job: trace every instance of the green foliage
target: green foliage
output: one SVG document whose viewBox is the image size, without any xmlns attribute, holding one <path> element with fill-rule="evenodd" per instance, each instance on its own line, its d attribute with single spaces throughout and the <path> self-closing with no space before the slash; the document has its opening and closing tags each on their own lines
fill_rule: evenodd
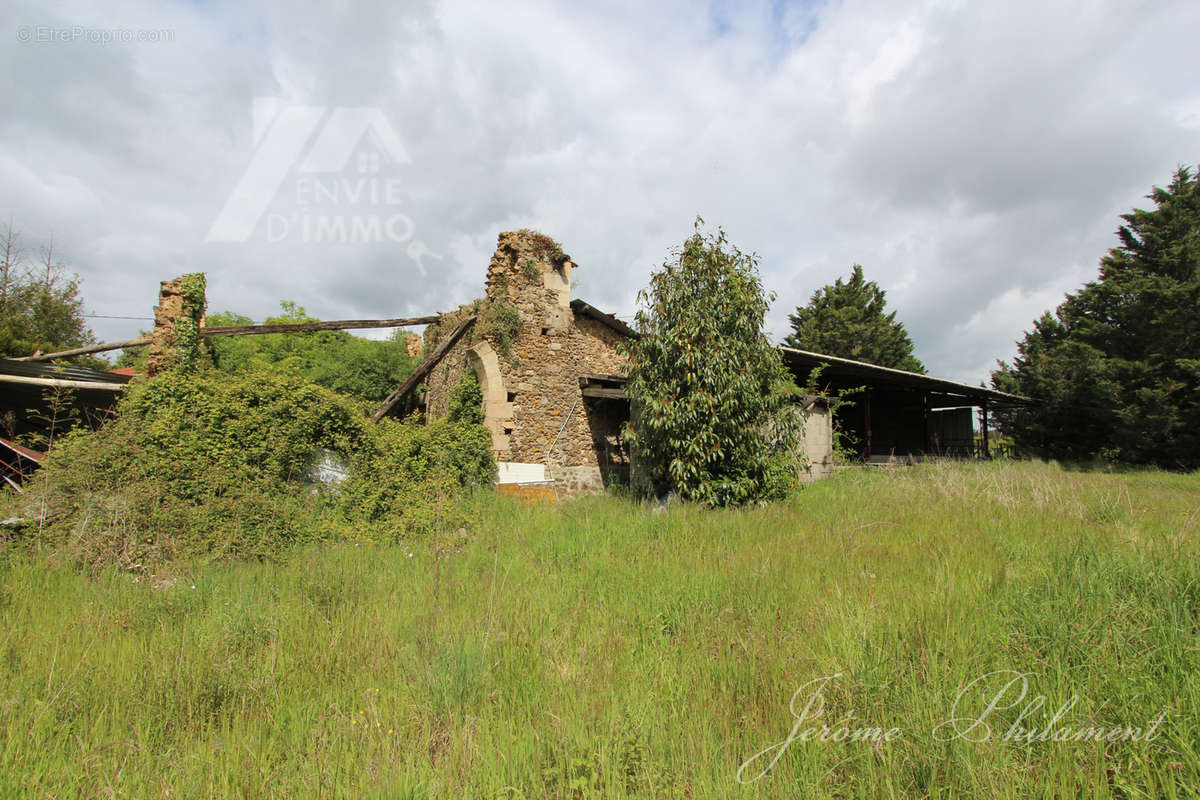
<svg viewBox="0 0 1200 800">
<path fill-rule="evenodd" d="M 367 436 L 367 425 L 361 413 L 346 399 L 295 375 L 282 372 L 250 372 L 235 378 L 212 370 L 189 376 L 169 374 L 133 384 L 118 408 L 118 415 L 139 427 L 139 443 L 146 449 L 136 461 L 136 468 L 144 474 L 165 477 L 188 497 L 188 482 L 196 476 L 194 463 L 202 459 L 241 480 L 264 480 L 277 485 L 302 478 L 316 451 L 321 447 L 349 456 Z"/>
<path fill-rule="evenodd" d="M 464 418 L 431 426 L 387 421 L 377 427 L 347 398 L 296 375 L 280 371 L 254 371 L 229 375 L 211 369 L 189 374 L 174 370 L 132 384 L 113 421 L 96 431 L 76 431 L 59 440 L 29 490 L 27 501 L 44 510 L 37 540 L 63 550 L 73 558 L 91 564 L 160 564 L 180 557 L 277 556 L 296 543 L 333 538 L 396 537 L 425 533 L 453 520 L 456 528 L 464 523 L 456 501 L 464 488 L 491 485 L 495 470 L 488 431 Z M 310 472 L 325 450 L 352 465 L 343 493 L 310 491 Z"/>
<path fill-rule="evenodd" d="M 486 428 L 470 421 L 447 418 L 425 425 L 413 419 L 402 421 L 385 418 L 374 431 L 368 445 L 359 455 L 355 468 L 342 487 L 342 501 L 349 517 L 370 523 L 381 539 L 392 540 L 428 533 L 441 528 L 458 528 L 471 522 L 449 501 L 458 492 L 491 486 L 495 479 L 496 467 L 491 448 L 491 437 Z"/>
<path fill-rule="evenodd" d="M 208 342 L 215 367 L 225 372 L 240 373 L 271 367 L 302 376 L 322 386 L 375 405 L 381 402 L 410 374 L 415 365 L 408 353 L 405 333 L 399 329 L 388 341 L 377 341 L 354 336 L 344 331 L 325 331 L 210 338 Z M 316 321 L 303 307 L 289 301 L 283 301 L 281 315 L 267 319 L 265 324 L 287 324 Z M 254 324 L 251 319 L 231 312 L 222 312 L 209 316 L 207 324 L 214 327 Z"/>
<path fill-rule="evenodd" d="M 59 439 L 81 422 L 80 410 L 77 404 L 77 392 L 72 389 L 56 386 L 44 389 L 41 393 L 42 404 L 38 409 L 27 409 L 27 413 L 31 419 L 37 419 L 42 425 L 34 429 L 23 438 L 22 444 L 40 452 L 44 452 L 51 448 Z"/>
<path fill-rule="evenodd" d="M 793 331 L 785 340 L 786 346 L 924 374 L 925 368 L 913 353 L 913 344 L 902 323 L 896 320 L 896 312 L 886 313 L 886 293 L 873 281 L 866 282 L 861 265 L 854 265 L 849 281 L 845 282 L 840 278 L 814 293 L 807 306 L 797 308 L 794 314 L 789 315 Z"/>
<path fill-rule="evenodd" d="M 823 364 L 809 372 L 806 386 L 800 391 L 804 394 L 819 395 L 824 399 L 830 415 L 833 441 L 833 457 L 836 463 L 844 464 L 859 459 L 861 451 L 858 446 L 857 436 L 844 425 L 840 410 L 854 406 L 856 401 L 849 399 L 865 391 L 865 386 L 848 387 L 832 391 L 822 381 L 821 377 L 828 364 Z"/>
<path fill-rule="evenodd" d="M 371 432 L 363 415 L 344 398 L 291 374 L 257 373 L 235 377 L 208 370 L 189 375 L 173 369 L 148 381 L 134 382 L 119 405 L 116 418 L 96 431 L 76 430 L 57 442 L 29 492 L 48 509 L 50 523 L 41 529 L 41 541 L 67 548 L 75 557 L 90 563 L 132 563 L 159 562 L 182 556 L 265 555 L 278 553 L 290 544 L 328 536 L 327 523 L 312 511 L 313 500 L 299 485 L 322 447 L 347 456 L 360 448 Z"/>
<path fill-rule="evenodd" d="M 777 496 L 796 479 L 782 467 L 796 447 L 796 418 L 789 411 L 791 377 L 761 329 L 769 303 L 757 271 L 757 259 L 729 244 L 723 231 L 704 237 L 697 219 L 695 232 L 652 279 L 649 289 L 639 293 L 638 327 L 643 336 L 626 345 L 630 363 L 628 388 L 635 415 L 627 434 L 645 490 L 657 495 L 677 493 L 685 499 L 720 506 L 738 504 Z"/>
<path fill-rule="evenodd" d="M 534 255 L 537 259 L 549 262 L 553 265 L 557 265 L 568 258 L 557 241 L 546 234 L 528 229 L 523 229 L 517 233 L 527 235 L 532 242 Z"/>
<path fill-rule="evenodd" d="M 206 279 L 204 273 L 191 273 L 181 277 L 179 284 L 182 302 L 181 314 L 176 321 L 175 332 L 175 343 L 176 353 L 173 367 L 186 373 L 193 371 L 202 364 L 203 352 L 200 333 L 200 322 L 203 318 L 206 307 Z"/>
<path fill-rule="evenodd" d="M 1018 355 L 1011 366 L 1002 361 L 992 376 L 993 387 L 1033 398 L 1032 406 L 996 412 L 999 423 L 1022 450 L 1046 457 L 1062 459 L 1104 458 L 1134 464 L 1152 464 L 1175 469 L 1200 468 L 1200 183 L 1187 167 L 1179 168 L 1167 188 L 1155 187 L 1149 196 L 1156 208 L 1122 214 L 1125 223 L 1117 233 L 1121 243 L 1101 260 L 1099 278 L 1068 297 L 1053 313 L 1044 314 L 1018 344 Z"/>
<path fill-rule="evenodd" d="M 452 392 L 449 398 L 448 418 L 454 422 L 460 422 L 473 425 L 482 425 L 484 420 L 482 391 L 477 376 L 473 370 L 468 369 L 464 373 L 460 382 Z"/>
<path fill-rule="evenodd" d="M 67 273 L 65 265 L 54 257 L 52 246 L 42 247 L 39 261 L 32 265 L 28 263 L 17 232 L 10 223 L 6 231 L 0 234 L 0 356 L 28 356 L 36 351 L 51 352 L 92 344 L 96 340 L 83 319 L 84 303 L 79 291 L 79 277 Z"/>
<path fill-rule="evenodd" d="M 512 347 L 521 331 L 522 321 L 519 311 L 503 299 L 494 301 L 481 303 L 479 314 L 475 327 L 475 336 L 479 339 L 485 339 L 494 344 L 497 352 L 506 359 L 512 357 Z"/>
</svg>

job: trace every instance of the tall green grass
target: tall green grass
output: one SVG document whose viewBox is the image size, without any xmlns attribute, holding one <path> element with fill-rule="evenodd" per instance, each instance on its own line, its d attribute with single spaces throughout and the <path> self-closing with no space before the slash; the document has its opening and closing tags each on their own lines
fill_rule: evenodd
<svg viewBox="0 0 1200 800">
<path fill-rule="evenodd" d="M 779 505 L 742 511 L 661 510 L 610 497 L 585 498 L 556 507 L 527 507 L 489 496 L 476 499 L 474 529 L 392 547 L 329 545 L 295 552 L 284 563 L 214 563 L 169 575 L 89 574 L 10 544 L 0 574 L 0 790 L 3 796 L 226 797 L 689 797 L 693 798 L 1060 797 L 1180 798 L 1200 795 L 1200 475 L 1071 473 L 1052 466 L 951 464 L 889 471 L 847 470 Z M 1020 710 L 996 711 L 988 741 L 935 738 L 964 686 L 997 669 L 1029 673 L 1029 694 L 1047 699 L 1025 724 L 1046 724 L 1055 708 L 1079 697 L 1060 725 L 1142 726 L 1168 713 L 1150 742 L 1005 742 L 999 736 Z M 792 695 L 807 682 L 832 675 L 819 722 L 900 729 L 892 742 L 791 742 L 770 771 L 750 784 L 737 782 L 739 765 L 790 736 Z M 978 711 L 980 692 L 963 695 Z"/>
</svg>

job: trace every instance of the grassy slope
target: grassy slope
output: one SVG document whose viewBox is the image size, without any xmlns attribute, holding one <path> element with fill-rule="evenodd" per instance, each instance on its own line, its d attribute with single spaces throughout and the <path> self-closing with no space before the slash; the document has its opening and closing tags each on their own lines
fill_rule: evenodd
<svg viewBox="0 0 1200 800">
<path fill-rule="evenodd" d="M 200 567 L 165 587 L 113 573 L 95 578 L 11 551 L 0 577 L 0 795 L 499 797 L 1188 797 L 1200 792 L 1200 560 L 1200 475 L 1069 473 L 1047 465 L 934 465 L 888 473 L 849 471 L 774 508 L 714 513 L 679 507 L 660 514 L 615 498 L 589 498 L 552 510 L 481 500 L 484 519 L 469 540 L 384 548 L 342 546 L 303 551 L 284 564 L 231 564 Z M 1152 743 L 937 742 L 931 733 L 969 680 L 999 668 L 1034 672 L 1030 693 L 1048 695 L 1047 709 L 1080 696 L 1063 724 L 1144 725 L 1166 708 L 1171 712 Z M 834 673 L 822 719 L 901 728 L 903 736 L 890 744 L 793 742 L 771 772 L 749 786 L 735 782 L 739 763 L 789 735 L 789 698 L 805 682 Z"/>
</svg>

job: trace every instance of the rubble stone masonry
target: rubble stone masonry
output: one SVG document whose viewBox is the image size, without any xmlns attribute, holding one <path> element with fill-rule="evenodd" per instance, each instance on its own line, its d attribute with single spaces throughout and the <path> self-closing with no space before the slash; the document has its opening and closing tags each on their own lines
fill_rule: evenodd
<svg viewBox="0 0 1200 800">
<path fill-rule="evenodd" d="M 572 262 L 549 237 L 529 231 L 502 233 L 488 269 L 486 298 L 474 306 L 464 306 L 425 330 L 425 353 L 431 352 L 440 336 L 448 335 L 469 313 L 479 314 L 473 330 L 452 348 L 427 378 L 426 413 L 431 421 L 447 414 L 449 396 L 469 367 L 475 371 L 483 390 L 485 423 L 491 431 L 497 461 L 547 465 L 547 476 L 569 492 L 602 489 L 606 480 L 626 478 L 628 467 L 627 452 L 620 438 L 620 426 L 628 417 L 628 404 L 623 400 L 584 398 L 578 378 L 588 374 L 625 375 L 628 361 L 617 350 L 623 335 L 600 321 L 573 312 L 570 305 Z M 501 322 L 514 308 L 520 323 L 507 331 Z"/>
</svg>

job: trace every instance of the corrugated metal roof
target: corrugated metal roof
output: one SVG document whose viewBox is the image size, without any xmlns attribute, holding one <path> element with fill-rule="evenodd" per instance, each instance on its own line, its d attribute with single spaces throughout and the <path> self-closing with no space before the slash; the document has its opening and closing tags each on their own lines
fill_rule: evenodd
<svg viewBox="0 0 1200 800">
<path fill-rule="evenodd" d="M 779 346 L 785 362 L 793 368 L 813 369 L 823 365 L 827 365 L 822 377 L 859 381 L 872 385 L 881 385 L 938 392 L 974 400 L 987 400 L 1013 404 L 1024 404 L 1032 402 L 1028 398 L 1000 391 L 921 374 L 794 348 Z"/>
<path fill-rule="evenodd" d="M 132 376 L 123 374 L 80 367 L 39 362 L 17 361 L 9 359 L 0 359 L 0 374 L 4 374 L 24 377 L 54 379 L 107 384 L 128 383 Z"/>
<path fill-rule="evenodd" d="M 1026 404 L 1033 401 L 1024 397 L 995 390 L 926 375 L 784 346 L 779 346 L 785 362 L 791 367 L 798 369 L 811 369 L 823 365 L 828 365 L 823 375 L 872 384 L 936 392 L 973 401 L 987 400 L 1007 404 Z M 586 302 L 577 299 L 570 302 L 572 310 L 601 322 L 628 337 L 636 338 L 641 335 L 618 318 L 600 311 Z"/>
</svg>

